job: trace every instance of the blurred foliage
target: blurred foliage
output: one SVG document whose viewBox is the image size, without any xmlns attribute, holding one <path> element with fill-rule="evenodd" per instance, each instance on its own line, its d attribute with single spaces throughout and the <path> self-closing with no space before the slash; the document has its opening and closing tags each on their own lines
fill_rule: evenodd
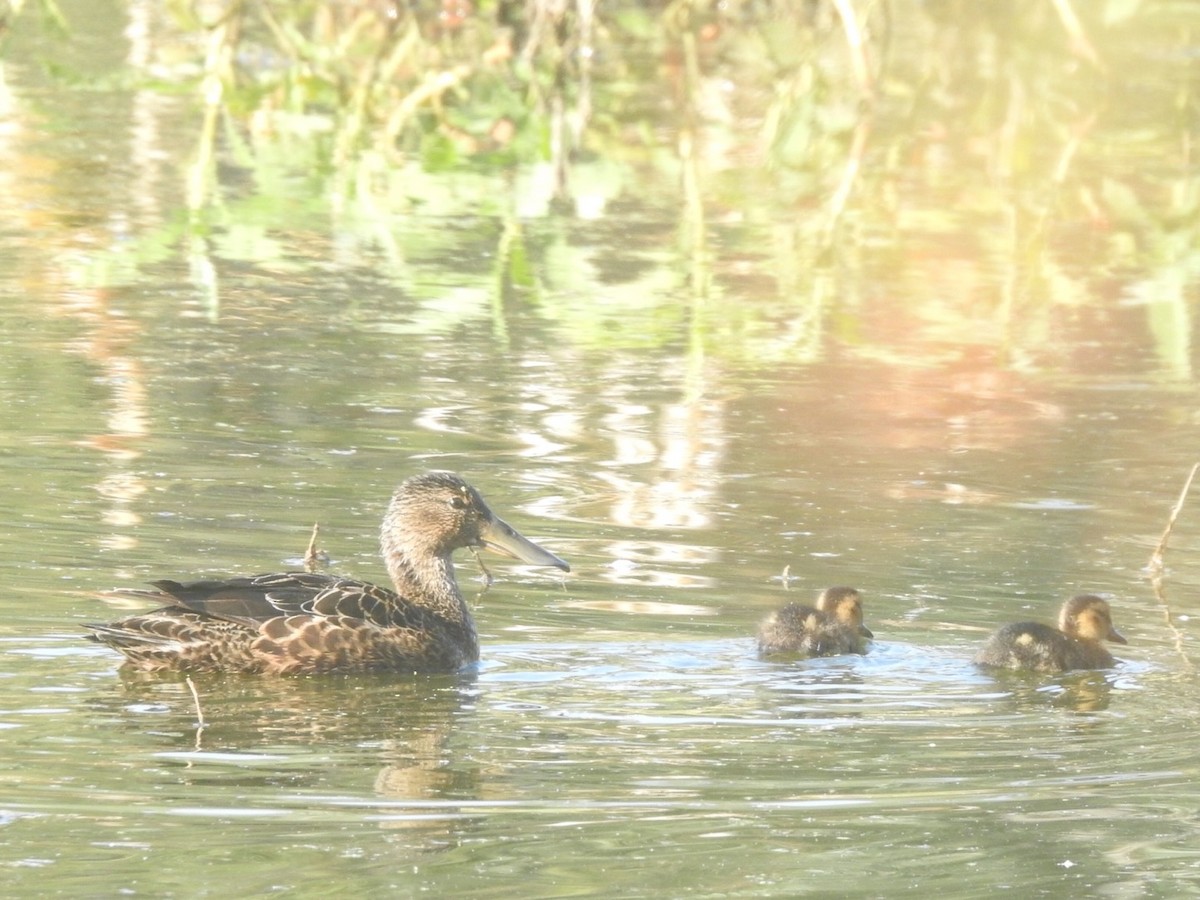
<svg viewBox="0 0 1200 900">
<path fill-rule="evenodd" d="M 181 26 L 205 37 L 203 65 L 206 102 L 222 104 L 252 128 L 278 134 L 325 135 L 322 164 L 341 172 L 362 152 L 377 151 L 390 160 L 418 157 L 428 171 L 446 170 L 469 158 L 496 164 L 547 157 L 550 143 L 563 137 L 547 131 L 557 104 L 574 104 L 587 89 L 598 46 L 612 38 L 610 31 L 598 30 L 591 3 L 569 6 L 552 0 L 483 2 L 477 7 L 467 0 L 403 3 L 380 0 L 347 0 L 343 2 L 174 2 L 170 6 Z"/>
<path fill-rule="evenodd" d="M 831 335 L 869 355 L 916 358 L 905 341 L 921 342 L 925 361 L 943 358 L 928 348 L 987 342 L 1006 365 L 1035 367 L 1056 356 L 1054 335 L 1096 302 L 1140 303 L 1166 372 L 1191 377 L 1199 187 L 1193 157 L 1197 107 L 1194 35 L 1200 32 L 1200 6 L 1181 0 L 1015 0 L 1001 4 L 963 0 L 679 0 L 667 3 L 470 0 L 173 0 L 143 23 L 134 53 L 147 92 L 196 87 L 195 149 L 185 167 L 186 208 L 119 249 L 131 272 L 177 253 L 181 242 L 208 315 L 221 315 L 220 267 L 236 261 L 297 274 L 334 241 L 344 259 L 349 249 L 419 304 L 416 321 L 436 329 L 484 315 L 502 337 L 514 297 L 584 345 L 633 347 L 677 342 L 753 365 L 814 358 Z"/>
</svg>

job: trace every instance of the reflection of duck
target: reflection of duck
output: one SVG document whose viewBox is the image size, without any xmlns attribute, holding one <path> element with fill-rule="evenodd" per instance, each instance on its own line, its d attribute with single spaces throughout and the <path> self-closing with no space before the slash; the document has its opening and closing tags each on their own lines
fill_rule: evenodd
<svg viewBox="0 0 1200 900">
<path fill-rule="evenodd" d="M 874 635 L 863 624 L 862 601 L 858 591 L 850 587 L 831 587 L 823 591 L 818 598 L 816 608 L 792 602 L 772 614 L 761 624 L 758 634 L 758 648 L 761 655 L 787 653 L 802 654 L 808 656 L 830 656 L 851 653 L 865 654 L 867 640 Z"/>
<path fill-rule="evenodd" d="M 473 802 L 512 798 L 494 768 L 449 745 L 451 736 L 465 726 L 479 706 L 474 671 L 449 677 L 399 678 L 389 672 L 354 676 L 350 690 L 344 678 L 307 677 L 264 680 L 256 677 L 225 677 L 220 673 L 198 673 L 190 680 L 209 718 L 204 728 L 197 728 L 188 685 L 176 679 L 126 666 L 105 688 L 98 688 L 88 696 L 92 713 L 137 730 L 149 746 L 167 754 L 204 752 L 219 760 L 223 754 L 241 755 L 247 747 L 288 757 L 301 748 L 306 760 L 319 753 L 322 783 L 357 796 L 369 796 L 373 782 L 376 799 L 387 805 L 374 820 L 383 834 L 405 852 L 434 852 L 459 845 L 479 820 L 472 815 Z M 228 772 L 240 791 L 275 795 L 294 789 L 295 770 L 287 763 L 269 766 L 236 767 Z M 209 765 L 184 766 L 177 772 L 181 786 L 203 789 L 226 777 Z M 426 815 L 430 803 L 436 804 L 440 814 Z"/>
<path fill-rule="evenodd" d="M 973 660 L 980 665 L 1044 672 L 1060 672 L 1065 670 L 1105 668 L 1114 665 L 1115 659 L 1099 642 L 1105 639 L 1125 644 L 1127 640 L 1113 628 L 1109 604 L 1096 595 L 1078 595 L 1065 602 L 1060 612 L 1058 629 L 1035 622 L 1014 623 L 1003 627 L 991 636 Z"/>
<path fill-rule="evenodd" d="M 396 591 L 333 575 L 297 572 L 182 584 L 172 581 L 154 582 L 159 591 L 124 591 L 168 604 L 160 609 L 106 625 L 89 625 L 93 638 L 122 652 L 133 666 L 147 670 L 228 671 L 282 673 L 395 671 L 450 672 L 479 659 L 479 646 L 473 619 L 456 583 L 451 553 L 461 547 L 487 547 L 536 565 L 550 565 L 569 572 L 569 564 L 525 538 L 492 513 L 479 493 L 456 474 L 434 471 L 407 479 L 394 493 L 381 529 L 382 553 Z"/>
</svg>

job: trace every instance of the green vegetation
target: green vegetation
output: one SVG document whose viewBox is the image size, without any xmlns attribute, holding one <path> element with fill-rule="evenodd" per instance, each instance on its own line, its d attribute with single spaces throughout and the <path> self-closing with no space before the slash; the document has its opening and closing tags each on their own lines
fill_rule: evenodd
<svg viewBox="0 0 1200 900">
<path fill-rule="evenodd" d="M 139 235 L 139 249 L 120 248 L 134 269 L 182 248 L 197 272 L 231 258 L 295 272 L 305 267 L 311 233 L 332 231 L 370 255 L 372 267 L 433 308 L 436 322 L 504 313 L 507 298 L 517 297 L 576 341 L 604 346 L 679 342 L 755 364 L 812 359 L 831 334 L 870 353 L 905 353 L 904 346 L 875 349 L 874 335 L 911 335 L 928 363 L 943 359 L 931 346 L 989 345 L 1006 365 L 1037 367 L 1056 356 L 1056 336 L 1079 322 L 1081 310 L 1113 302 L 1142 304 L 1164 373 L 1189 378 L 1200 184 L 1192 156 L 1197 107 L 1193 58 L 1200 8 L 1180 0 L 1019 0 L 1009 3 L 926 0 L 792 0 L 671 3 L 429 0 L 417 3 L 236 0 L 176 3 L 142 33 L 130 58 L 141 77 L 131 91 L 191 92 L 192 151 L 183 168 L 180 214 Z M 880 295 L 880 284 L 922 300 L 914 305 Z M 206 305 L 219 316 L 221 290 L 213 286 Z M 448 276 L 444 259 L 472 259 Z"/>
</svg>

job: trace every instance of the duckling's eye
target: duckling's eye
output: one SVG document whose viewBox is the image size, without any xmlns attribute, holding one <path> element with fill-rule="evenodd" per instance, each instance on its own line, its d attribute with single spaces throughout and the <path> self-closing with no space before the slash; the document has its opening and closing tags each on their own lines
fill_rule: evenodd
<svg viewBox="0 0 1200 900">
<path fill-rule="evenodd" d="M 449 500 L 449 505 L 456 510 L 462 510 L 468 507 L 468 502 L 466 498 L 458 495 L 454 495 Z"/>
</svg>

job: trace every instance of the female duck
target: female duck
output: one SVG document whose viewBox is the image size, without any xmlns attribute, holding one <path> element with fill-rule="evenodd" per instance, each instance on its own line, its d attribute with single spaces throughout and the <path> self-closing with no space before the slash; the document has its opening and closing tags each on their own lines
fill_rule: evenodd
<svg viewBox="0 0 1200 900">
<path fill-rule="evenodd" d="M 1127 640 L 1113 627 L 1109 604 L 1096 595 L 1078 595 L 1065 602 L 1061 610 L 1057 629 L 1035 622 L 1023 622 L 1004 626 L 991 636 L 973 660 L 980 665 L 1052 673 L 1075 669 L 1094 669 L 1112 667 L 1116 660 L 1100 642 L 1105 639 L 1125 645 Z"/>
<path fill-rule="evenodd" d="M 294 572 L 182 584 L 172 581 L 153 582 L 158 591 L 119 591 L 167 604 L 162 608 L 105 625 L 89 625 L 91 637 L 122 652 L 130 665 L 143 670 L 226 671 L 274 674 L 371 671 L 452 672 L 480 658 L 475 624 L 456 582 L 451 555 L 455 549 L 486 547 L 531 563 L 569 571 L 568 563 L 528 540 L 492 513 L 478 491 L 454 473 L 431 472 L 406 479 L 393 495 L 381 529 L 382 554 L 395 590 L 332 575 Z"/>
<path fill-rule="evenodd" d="M 856 589 L 849 587 L 832 587 L 825 589 L 819 596 L 815 607 L 792 603 L 771 614 L 761 625 L 758 634 L 758 650 L 761 655 L 787 654 L 800 654 L 811 657 L 866 653 L 867 642 L 874 634 L 864 626 L 861 596 Z"/>
</svg>

